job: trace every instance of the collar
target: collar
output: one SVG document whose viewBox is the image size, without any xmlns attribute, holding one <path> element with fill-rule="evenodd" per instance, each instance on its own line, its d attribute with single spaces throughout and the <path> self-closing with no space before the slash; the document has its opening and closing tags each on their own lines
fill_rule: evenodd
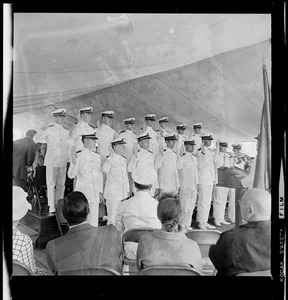
<svg viewBox="0 0 288 300">
<path fill-rule="evenodd" d="M 68 230 L 67 234 L 69 233 L 73 233 L 73 232 L 85 230 L 93 227 L 92 226 L 92 225 L 86 221 L 85 221 L 81 223 L 76 225 L 69 226 L 69 230 Z"/>
<path fill-rule="evenodd" d="M 187 238 L 184 232 L 168 232 L 158 229 L 152 232 L 153 235 L 161 239 L 172 240 L 181 240 Z"/>
</svg>

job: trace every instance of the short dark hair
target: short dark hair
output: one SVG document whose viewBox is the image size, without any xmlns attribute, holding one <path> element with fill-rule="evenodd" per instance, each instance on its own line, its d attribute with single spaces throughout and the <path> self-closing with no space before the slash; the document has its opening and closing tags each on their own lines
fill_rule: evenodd
<svg viewBox="0 0 288 300">
<path fill-rule="evenodd" d="M 83 193 L 78 191 L 75 191 L 70 193 L 64 198 L 63 211 L 63 215 L 69 224 L 70 225 L 76 225 L 81 223 L 85 221 L 86 220 L 90 210 L 89 209 L 89 204 L 87 199 Z"/>
<path fill-rule="evenodd" d="M 159 199 L 159 202 L 157 208 L 157 216 L 163 225 L 164 224 L 172 220 L 178 219 L 180 215 L 181 211 L 181 208 L 180 199 L 179 195 L 172 193 L 163 193 Z"/>
<path fill-rule="evenodd" d="M 136 182 L 134 182 L 135 188 L 141 190 L 149 189 L 152 185 L 146 185 L 140 184 Z"/>
</svg>

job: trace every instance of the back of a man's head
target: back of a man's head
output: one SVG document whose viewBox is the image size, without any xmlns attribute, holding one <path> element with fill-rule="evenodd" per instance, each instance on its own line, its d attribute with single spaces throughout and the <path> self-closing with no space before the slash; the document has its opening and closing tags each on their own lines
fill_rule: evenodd
<svg viewBox="0 0 288 300">
<path fill-rule="evenodd" d="M 26 137 L 30 137 L 28 138 L 33 139 L 34 135 L 38 132 L 37 131 L 33 129 L 29 129 L 26 133 Z"/>
<path fill-rule="evenodd" d="M 247 205 L 252 207 L 253 209 L 253 214 L 250 220 L 251 221 L 271 220 L 271 195 L 268 191 L 261 189 L 256 188 L 252 188 L 252 189 L 247 190 L 244 194 L 241 200 L 241 202 L 247 202 Z"/>
<path fill-rule="evenodd" d="M 76 225 L 86 221 L 87 217 L 89 213 L 89 204 L 87 200 L 87 199 L 83 193 L 78 191 L 74 191 L 74 192 L 69 193 L 64 200 L 63 209 L 63 215 L 69 224 L 70 225 Z"/>
</svg>

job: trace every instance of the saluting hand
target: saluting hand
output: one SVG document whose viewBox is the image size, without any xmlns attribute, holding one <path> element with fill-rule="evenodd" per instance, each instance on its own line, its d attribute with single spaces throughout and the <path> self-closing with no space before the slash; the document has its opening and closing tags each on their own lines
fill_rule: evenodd
<svg viewBox="0 0 288 300">
<path fill-rule="evenodd" d="M 71 150 L 72 162 L 74 165 L 76 163 L 77 157 L 76 149 L 75 145 L 73 145 Z"/>
<path fill-rule="evenodd" d="M 113 156 L 114 152 L 114 151 L 111 144 L 110 144 L 108 148 L 109 152 L 109 156 Z"/>
<path fill-rule="evenodd" d="M 147 131 L 146 130 L 146 122 L 144 122 L 143 127 L 143 132 Z"/>
<path fill-rule="evenodd" d="M 159 146 L 159 152 L 162 157 L 164 153 L 164 147 L 162 141 Z"/>
</svg>

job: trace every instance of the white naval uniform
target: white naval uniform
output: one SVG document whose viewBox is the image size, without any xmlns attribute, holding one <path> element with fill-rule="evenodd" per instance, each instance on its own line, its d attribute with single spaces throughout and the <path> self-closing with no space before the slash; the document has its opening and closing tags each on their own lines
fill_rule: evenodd
<svg viewBox="0 0 288 300">
<path fill-rule="evenodd" d="M 161 193 L 168 192 L 173 192 L 177 194 L 178 194 L 178 190 L 180 186 L 178 171 L 176 166 L 177 164 L 177 154 L 171 149 L 168 148 L 163 150 L 163 154 L 162 156 L 159 152 L 155 160 L 155 169 L 159 169 L 158 175 L 158 179 L 160 191 Z"/>
<path fill-rule="evenodd" d="M 150 137 L 151 137 L 150 142 L 149 150 L 151 150 L 155 158 L 159 151 L 159 145 L 157 137 L 157 131 L 156 131 L 150 126 L 146 126 L 146 130 L 145 131 L 141 130 L 141 133 L 148 133 Z"/>
<path fill-rule="evenodd" d="M 182 155 L 184 157 L 178 156 L 177 164 L 177 168 L 179 173 L 180 185 L 180 199 L 182 211 L 182 216 L 180 222 L 180 226 L 184 228 L 190 228 L 192 221 L 192 217 L 195 206 L 197 195 L 197 186 L 199 182 L 198 174 L 197 159 L 196 155 L 191 153 L 187 152 Z"/>
<path fill-rule="evenodd" d="M 71 143 L 69 136 L 69 131 L 61 125 L 55 123 L 51 123 L 41 136 L 41 140 L 43 138 L 47 144 L 47 150 L 44 161 L 44 165 L 46 166 L 46 175 L 47 191 L 48 203 L 50 212 L 55 212 L 55 205 L 58 200 L 64 197 L 65 186 L 67 167 L 68 158 L 70 153 Z"/>
<path fill-rule="evenodd" d="M 98 151 L 100 155 L 102 163 L 104 163 L 103 162 L 109 154 L 109 147 L 111 143 L 111 141 L 117 137 L 117 134 L 115 130 L 109 126 L 105 124 L 102 124 L 100 128 L 96 128 L 96 133 L 98 140 L 97 139 L 98 147 Z"/>
<path fill-rule="evenodd" d="M 124 138 L 126 142 L 125 147 L 123 154 L 127 159 L 129 161 L 131 158 L 133 154 L 133 149 L 135 144 L 138 144 L 137 137 L 136 133 L 131 130 L 124 130 L 119 133 L 119 138 Z"/>
<path fill-rule="evenodd" d="M 155 170 L 154 163 L 155 159 L 153 153 L 149 150 L 145 150 L 147 149 L 140 148 L 137 153 L 137 156 L 133 155 L 131 159 L 128 163 L 128 172 L 133 172 L 137 169 L 151 169 Z M 155 192 L 155 188 L 158 188 L 158 181 L 156 181 L 152 186 L 149 192 L 149 194 L 153 197 Z M 133 189 L 135 195 L 135 185 Z"/>
<path fill-rule="evenodd" d="M 103 176 L 101 170 L 101 162 L 100 155 L 94 150 L 89 150 L 85 147 L 77 153 L 77 158 L 75 164 L 71 163 L 68 170 L 68 177 L 72 179 L 77 175 L 77 180 L 73 191 L 79 191 L 83 193 L 86 197 L 89 203 L 90 212 L 87 218 L 87 220 L 92 226 L 96 227 L 98 226 L 99 212 L 99 193 L 103 193 Z"/>
<path fill-rule="evenodd" d="M 199 177 L 198 196 L 198 200 L 196 220 L 200 223 L 207 224 L 212 198 L 213 184 L 215 180 L 215 172 L 213 160 L 212 156 L 212 152 L 209 148 L 204 146 L 205 154 L 203 154 L 201 149 L 198 150 L 196 154 L 198 162 L 198 173 Z"/>
<path fill-rule="evenodd" d="M 76 145 L 75 146 L 75 151 L 77 152 L 83 149 L 84 148 L 84 144 L 83 144 L 81 135 L 93 131 L 93 129 L 88 123 L 81 120 L 76 124 L 74 125 L 71 131 L 70 135 L 72 142 L 72 146 Z"/>
<path fill-rule="evenodd" d="M 217 186 L 215 186 L 213 190 L 213 217 L 215 221 L 215 222 L 219 222 L 224 221 L 225 210 L 228 197 L 229 188 Z M 215 165 L 215 171 L 216 185 L 218 182 L 218 172 L 217 168 L 222 167 L 230 167 L 229 158 L 227 153 L 221 152 L 214 152 L 213 161 Z"/>
<path fill-rule="evenodd" d="M 180 153 L 181 148 L 182 144 L 184 147 L 184 141 L 187 140 L 187 137 L 184 135 L 177 134 L 177 141 L 176 141 L 174 149 L 177 154 L 179 155 Z"/>
<path fill-rule="evenodd" d="M 106 201 L 108 220 L 107 225 L 111 224 L 115 225 L 116 214 L 119 203 L 120 204 L 121 200 L 126 199 L 129 195 L 129 184 L 127 170 L 127 160 L 124 156 L 114 153 L 107 157 L 102 166 L 102 172 L 106 173 L 107 179 L 105 185 L 103 197 L 107 200 Z"/>
</svg>

